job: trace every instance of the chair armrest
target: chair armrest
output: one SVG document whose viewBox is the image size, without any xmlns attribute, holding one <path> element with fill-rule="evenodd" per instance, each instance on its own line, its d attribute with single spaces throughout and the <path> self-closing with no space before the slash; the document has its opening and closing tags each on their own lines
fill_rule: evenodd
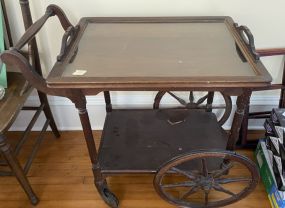
<svg viewBox="0 0 285 208">
<path fill-rule="evenodd" d="M 73 27 L 62 10 L 58 6 L 54 5 L 51 5 L 47 7 L 45 14 L 42 17 L 29 27 L 21 38 L 15 46 L 5 51 L 0 54 L 0 58 L 2 62 L 15 68 L 21 71 L 23 75 L 30 84 L 38 90 L 47 94 L 54 95 L 58 95 L 63 94 L 59 89 L 55 94 L 55 90 L 48 87 L 46 81 L 34 68 L 30 61 L 25 55 L 22 49 L 25 45 L 30 43 L 30 41 L 34 39 L 36 35 L 44 25 L 47 20 L 51 17 L 56 15 L 58 18 L 62 26 L 65 31 L 62 41 L 62 47 L 60 55 L 56 58 L 60 59 L 65 56 L 66 52 L 70 48 L 79 28 L 79 26 Z M 31 46 L 29 45 L 29 51 Z"/>
</svg>

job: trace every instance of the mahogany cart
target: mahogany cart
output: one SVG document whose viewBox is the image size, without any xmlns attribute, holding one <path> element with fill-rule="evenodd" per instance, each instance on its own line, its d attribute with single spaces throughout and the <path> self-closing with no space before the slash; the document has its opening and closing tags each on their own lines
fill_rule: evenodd
<svg viewBox="0 0 285 208">
<path fill-rule="evenodd" d="M 229 17 L 195 17 L 103 18 L 82 18 L 76 27 L 70 23 L 60 8 L 51 4 L 47 9 L 45 15 L 32 25 L 26 32 L 15 47 L 1 54 L 1 59 L 6 63 L 18 67 L 30 83 L 39 90 L 48 94 L 70 98 L 78 110 L 92 166 L 96 187 L 102 198 L 110 207 L 118 207 L 118 200 L 108 187 L 106 179 L 109 175 L 115 176 L 119 174 L 154 174 L 154 187 L 161 198 L 176 206 L 183 207 L 221 207 L 235 202 L 245 197 L 255 189 L 259 179 L 258 170 L 253 162 L 247 158 L 234 152 L 243 116 L 253 89 L 264 88 L 271 85 L 271 77 L 261 62 L 255 50 L 253 36 L 245 26 L 239 26 Z M 55 64 L 46 80 L 37 74 L 28 61 L 21 53 L 21 49 L 34 38 L 50 16 L 58 17 L 65 32 L 60 53 Z M 110 91 L 158 91 L 154 101 L 154 109 L 112 109 Z M 95 145 L 89 118 L 86 107 L 86 95 L 95 95 L 104 91 L 107 113 L 100 146 L 97 152 Z M 232 109 L 231 96 L 237 96 L 236 107 L 230 132 L 226 133 L 222 126 L 229 117 Z M 183 106 L 172 108 L 161 108 L 160 102 L 167 93 Z M 177 91 L 190 91 L 189 102 L 179 97 Z M 216 94 L 223 100 L 223 105 L 215 105 L 214 98 Z M 224 113 L 218 117 L 214 114 L 218 109 Z M 202 96 L 198 99 L 194 98 L 197 93 Z"/>
</svg>

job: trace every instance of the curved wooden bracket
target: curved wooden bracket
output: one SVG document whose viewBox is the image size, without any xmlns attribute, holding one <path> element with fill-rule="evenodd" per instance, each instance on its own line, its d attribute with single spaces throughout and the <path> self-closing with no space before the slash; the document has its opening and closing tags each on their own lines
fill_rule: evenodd
<svg viewBox="0 0 285 208">
<path fill-rule="evenodd" d="M 59 6 L 52 4 L 47 7 L 46 12 L 50 11 L 52 12 L 52 16 L 56 15 L 58 18 L 64 30 L 67 31 L 67 29 L 71 26 L 73 26 L 67 17 L 64 12 Z"/>
<path fill-rule="evenodd" d="M 41 91 L 47 94 L 61 96 L 65 94 L 65 93 L 60 91 L 56 89 L 56 93 L 55 90 L 48 87 L 44 78 L 41 76 L 34 70 L 33 69 L 31 65 L 25 57 L 15 49 L 11 49 L 9 50 L 4 52 L 0 54 L 0 57 L 2 61 L 6 64 L 14 67 L 17 69 L 21 70 L 21 71 L 23 75 L 32 86 Z"/>
<path fill-rule="evenodd" d="M 254 38 L 251 32 L 248 27 L 242 25 L 240 26 L 239 27 L 237 23 L 235 23 L 234 26 L 237 30 L 240 35 L 240 36 L 248 49 L 253 57 L 255 61 L 259 60 L 260 58 L 259 54 L 256 51 L 254 42 Z M 243 62 L 245 62 L 247 61 L 242 52 L 237 44 L 236 45 L 236 49 Z"/>
<path fill-rule="evenodd" d="M 37 73 L 24 55 L 23 55 L 18 51 L 14 49 L 9 49 L 11 50 L 7 50 L 0 54 L 0 59 L 6 64 L 15 67 L 15 68 L 20 70 L 28 82 L 30 84 L 35 88 L 40 91 L 46 94 L 65 97 L 71 100 L 78 108 L 82 108 L 82 106 L 86 105 L 86 100 L 85 96 L 86 92 L 80 89 L 74 89 L 54 88 L 50 88 L 47 83 L 45 79 Z M 94 91 L 93 95 L 95 95 L 99 93 L 101 91 Z"/>
<path fill-rule="evenodd" d="M 20 51 L 25 45 L 31 41 L 43 26 L 49 18 L 56 15 L 58 18 L 64 30 L 66 31 L 63 37 L 61 51 L 58 57 L 58 60 L 61 60 L 63 56 L 64 56 L 72 41 L 75 37 L 79 28 L 79 26 L 74 27 L 70 22 L 61 8 L 55 5 L 49 5 L 46 10 L 45 14 L 38 20 L 26 30 L 26 31 L 14 48 L 18 51 Z"/>
</svg>

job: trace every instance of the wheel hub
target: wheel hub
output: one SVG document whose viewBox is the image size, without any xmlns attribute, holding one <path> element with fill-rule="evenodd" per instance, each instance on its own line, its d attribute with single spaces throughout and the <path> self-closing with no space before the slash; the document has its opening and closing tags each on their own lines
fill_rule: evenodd
<svg viewBox="0 0 285 208">
<path fill-rule="evenodd" d="M 213 178 L 214 177 L 208 176 L 206 177 L 202 176 L 198 179 L 197 184 L 199 184 L 199 187 L 204 190 L 206 191 L 210 191 L 212 188 L 215 182 Z"/>
</svg>

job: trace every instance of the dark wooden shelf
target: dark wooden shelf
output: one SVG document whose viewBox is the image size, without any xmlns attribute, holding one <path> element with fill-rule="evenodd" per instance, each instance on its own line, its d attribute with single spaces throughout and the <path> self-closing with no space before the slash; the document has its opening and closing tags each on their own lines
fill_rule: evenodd
<svg viewBox="0 0 285 208">
<path fill-rule="evenodd" d="M 103 173 L 151 173 L 156 172 L 159 167 L 165 162 L 174 157 L 181 154 L 192 150 L 207 149 L 225 149 L 227 142 L 227 136 L 225 131 L 220 127 L 214 114 L 202 111 L 178 109 L 174 110 L 155 110 L 137 109 L 135 110 L 114 110 L 107 114 L 100 147 L 99 150 L 99 161 Z M 176 121 L 185 121 L 174 125 L 171 125 L 167 120 Z"/>
</svg>

